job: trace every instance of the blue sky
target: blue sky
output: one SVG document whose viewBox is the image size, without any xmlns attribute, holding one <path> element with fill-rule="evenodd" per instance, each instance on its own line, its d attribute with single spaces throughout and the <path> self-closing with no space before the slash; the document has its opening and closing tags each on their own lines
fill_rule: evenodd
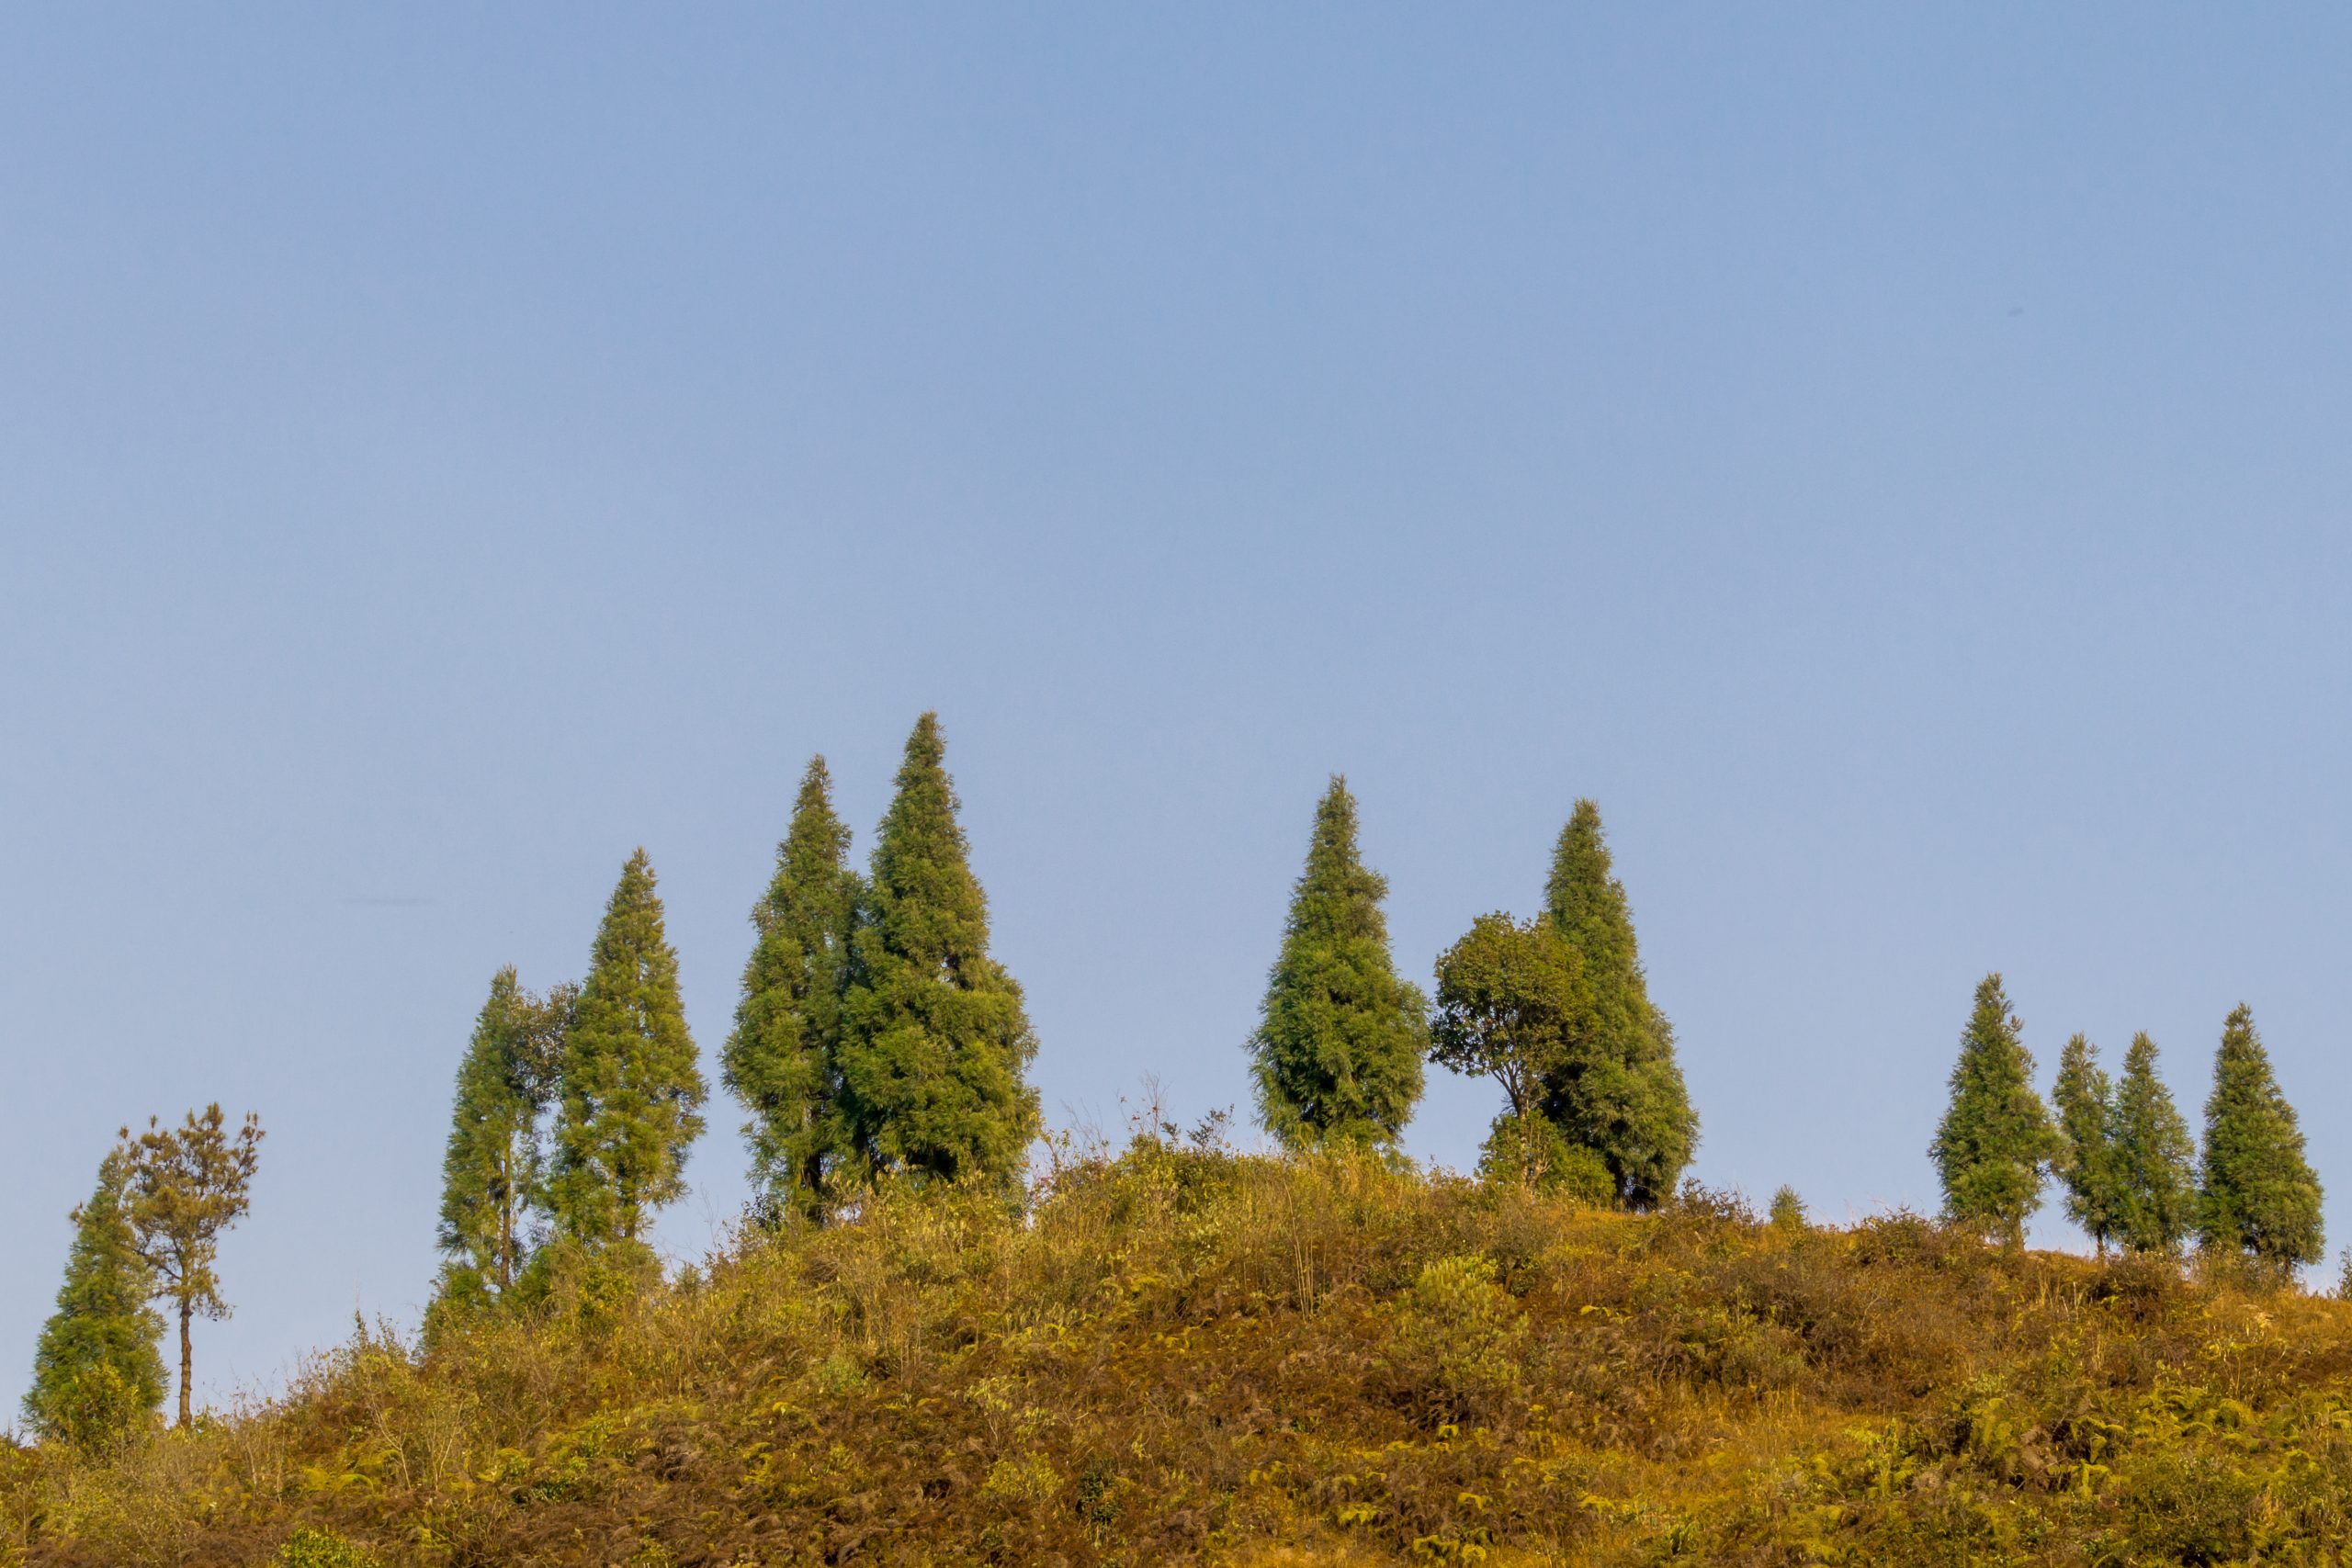
<svg viewBox="0 0 2352 1568">
<path fill-rule="evenodd" d="M 0 1124 L 17 1179 L 1 1220 L 0 1400 L 20 1389 L 79 1200 L 117 1124 L 218 1099 L 270 1129 L 253 1213 L 222 1254 L 234 1319 L 198 1329 L 206 1393 L 265 1390 L 359 1312 L 412 1321 L 424 1296 L 451 1072 L 492 971 L 574 977 L 621 862 L 642 842 L 659 868 L 695 1034 L 715 1067 L 774 848 L 807 755 L 829 755 L 863 856 L 913 716 L 940 709 L 1002 957 L 1028 988 L 1048 1114 L 1114 1126 L 1148 1073 L 1182 1116 L 1248 1100 L 1241 1053 L 1323 780 L 1348 773 L 1410 975 L 1486 909 L 1535 908 L 1551 840 L 1578 795 L 1600 798 L 1704 1126 L 1697 1176 L 1761 1194 L 1788 1180 L 1828 1218 L 1936 1199 L 1925 1151 L 1974 982 L 2003 969 L 2045 1073 L 2076 1028 L 2109 1055 L 2146 1027 L 2194 1121 L 2223 1014 L 2250 1000 L 2352 1242 L 2346 777 L 2352 328 L 2352 26 L 2338 9 L 1658 7 L 439 8 L 238 8 L 13 10 L 0 23 Z M 744 1154 L 722 1097 L 662 1240 L 697 1254 L 738 1211 Z M 1410 1148 L 1467 1164 L 1497 1096 L 1435 1074 Z"/>
</svg>

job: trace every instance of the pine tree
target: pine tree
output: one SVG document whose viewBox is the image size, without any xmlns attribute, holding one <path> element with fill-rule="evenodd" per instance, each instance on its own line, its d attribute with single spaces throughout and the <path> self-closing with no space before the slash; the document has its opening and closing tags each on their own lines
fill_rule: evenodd
<svg viewBox="0 0 2352 1568">
<path fill-rule="evenodd" d="M 248 1211 L 251 1180 L 258 1166 L 258 1146 L 264 1135 L 256 1118 L 249 1113 L 234 1135 L 228 1133 L 220 1105 L 213 1103 L 200 1116 L 191 1111 L 179 1127 L 167 1128 L 153 1116 L 147 1130 L 136 1135 L 123 1128 L 117 1151 L 124 1171 L 124 1204 L 138 1252 L 155 1276 L 156 1293 L 172 1302 L 177 1316 L 179 1352 L 177 1425 L 185 1429 L 192 1421 L 192 1318 L 199 1314 L 217 1321 L 230 1314 L 215 1269 L 220 1236 Z"/>
<path fill-rule="evenodd" d="M 1544 1077 L 1559 1065 L 1590 1027 L 1590 999 L 1578 955 L 1547 917 L 1520 924 L 1505 913 L 1478 917 L 1469 932 L 1440 957 L 1436 968 L 1435 1012 L 1430 1024 L 1430 1060 L 1461 1073 L 1492 1077 L 1504 1091 L 1507 1104 L 1499 1122 L 1511 1123 L 1501 1144 L 1518 1155 L 1517 1179 L 1522 1186 L 1535 1187 L 1546 1172 L 1540 1101 Z"/>
<path fill-rule="evenodd" d="M 972 872 L 936 714 L 925 713 L 908 739 L 892 801 L 879 827 L 864 910 L 854 934 L 842 1026 L 839 1089 L 844 1130 L 854 1156 L 874 1172 L 989 1183 L 1010 1193 L 1017 1189 L 1040 1121 L 1037 1096 L 1024 1076 L 1037 1047 L 1018 984 L 989 954 L 986 897 Z"/>
<path fill-rule="evenodd" d="M 1649 1208 L 1667 1198 L 1695 1152 L 1700 1128 L 1675 1054 L 1671 1025 L 1648 994 L 1626 893 L 1612 871 L 1597 804 L 1582 798 L 1559 837 L 1547 888 L 1549 916 L 1579 953 L 1593 999 L 1593 1024 L 1586 1039 L 1547 1078 L 1544 1111 L 1571 1142 L 1593 1149 L 1607 1165 L 1621 1201 L 1635 1208 Z"/>
<path fill-rule="evenodd" d="M 733 1030 L 725 1046 L 723 1082 L 752 1115 L 745 1126 L 761 1209 L 770 1216 L 816 1214 L 824 1196 L 829 1163 L 838 1157 L 843 1139 L 838 1088 L 842 1010 L 860 881 L 845 863 L 852 835 L 832 811 L 826 762 L 820 755 L 808 763 L 771 885 L 752 913 L 757 938 L 745 971 Z"/>
<path fill-rule="evenodd" d="M 561 1056 L 549 1203 L 559 1232 L 586 1247 L 639 1240 L 651 1211 L 683 1193 L 684 1156 L 704 1125 L 698 1113 L 707 1090 L 682 1009 L 675 953 L 665 940 L 663 913 L 649 858 L 639 847 L 624 868 L 594 943 L 590 969 L 574 1002 Z"/>
<path fill-rule="evenodd" d="M 2242 1002 L 2228 1017 L 2216 1060 L 2213 1088 L 2206 1108 L 2205 1145 L 2199 1224 L 2200 1244 L 2208 1249 L 2241 1252 L 2264 1269 L 2282 1275 L 2324 1255 L 2320 1184 L 2307 1161 L 2296 1115 L 2278 1086 L 2247 1007 Z"/>
<path fill-rule="evenodd" d="M 1422 993 L 1395 973 L 1382 907 L 1385 880 L 1363 863 L 1357 846 L 1357 803 L 1336 774 L 1317 807 L 1304 872 L 1296 882 L 1279 956 L 1272 969 L 1259 1027 L 1250 1041 L 1261 1117 L 1275 1136 L 1295 1148 L 1338 1143 L 1385 1148 L 1394 1145 L 1421 1093 L 1428 1027 Z"/>
<path fill-rule="evenodd" d="M 41 1332 L 36 1349 L 32 1385 L 22 1403 L 29 1428 L 43 1438 L 85 1448 L 99 1448 L 153 1416 L 164 1399 L 166 1374 L 155 1342 L 164 1325 L 148 1303 L 156 1284 L 153 1271 L 141 1256 L 127 1212 L 128 1163 L 119 1148 L 104 1159 L 92 1197 L 71 1214 L 76 1230 L 54 1312 Z"/>
<path fill-rule="evenodd" d="M 2057 1154 L 2057 1139 L 2042 1103 L 2032 1088 L 2033 1062 L 2019 1037 L 2020 1022 L 2012 1013 L 1998 973 L 1982 981 L 1951 1080 L 1951 1100 L 1929 1151 L 1941 1175 L 1947 1216 L 2015 1247 L 2022 1247 L 2024 1220 L 2040 1206 L 2044 1163 Z"/>
<path fill-rule="evenodd" d="M 450 1259 L 443 1282 L 444 1296 L 463 1297 L 511 1290 L 528 1254 L 527 1214 L 542 1179 L 542 1119 L 552 1102 L 563 1051 L 565 1026 L 577 993 L 561 986 L 543 1000 L 522 987 L 512 965 L 497 972 L 457 1076 L 451 1128 L 447 1145 L 438 1244 Z"/>
<path fill-rule="evenodd" d="M 2132 1042 L 2115 1093 L 2109 1137 L 2116 1190 L 2115 1234 L 2123 1246 L 2135 1252 L 2174 1254 L 2193 1226 L 2196 1205 L 2195 1148 L 2186 1122 L 2156 1071 L 2157 1049 L 2148 1035 L 2140 1032 Z"/>
<path fill-rule="evenodd" d="M 2114 1089 L 2108 1074 L 2098 1066 L 2097 1048 L 2079 1032 L 2070 1038 L 2063 1051 L 2052 1096 L 2057 1137 L 2053 1168 L 2067 1190 L 2066 1213 L 2093 1240 L 2101 1258 L 2118 1222 L 2117 1172 L 2110 1135 L 2114 1109 Z"/>
</svg>

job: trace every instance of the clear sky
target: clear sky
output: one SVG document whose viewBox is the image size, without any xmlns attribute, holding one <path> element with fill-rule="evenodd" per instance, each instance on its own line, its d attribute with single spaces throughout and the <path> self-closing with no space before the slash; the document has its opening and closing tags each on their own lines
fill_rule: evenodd
<svg viewBox="0 0 2352 1568">
<path fill-rule="evenodd" d="M 1242 1052 L 1326 775 L 1347 773 L 1409 975 L 1487 909 L 1536 908 L 1551 841 L 1579 794 L 1599 798 L 1704 1126 L 1696 1176 L 1762 1195 L 1787 1180 L 1830 1219 L 1937 1198 L 1925 1151 L 1975 981 L 2003 969 L 2045 1074 L 2077 1028 L 2109 1056 L 2146 1027 L 2193 1122 L 2224 1012 L 2250 1000 L 2331 1192 L 2332 1242 L 2352 1242 L 2346 591 L 2352 591 L 2352 22 L 2341 7 L 1504 6 L 11 8 L 0 22 L 0 1401 L 14 1408 L 83 1194 L 117 1124 L 217 1100 L 270 1130 L 251 1215 L 222 1253 L 234 1320 L 198 1330 L 205 1391 L 264 1390 L 360 1311 L 413 1323 L 425 1294 L 451 1073 L 493 970 L 575 978 L 621 863 L 641 842 L 660 872 L 693 1026 L 712 1073 L 796 778 L 823 750 L 865 853 L 909 726 L 940 709 L 1001 955 L 1027 987 L 1048 1115 L 1110 1125 L 1148 1072 L 1182 1116 L 1248 1100 Z M 663 1244 L 694 1256 L 743 1197 L 739 1113 L 719 1095 Z M 1435 1074 L 1410 1149 L 1468 1164 L 1497 1095 Z"/>
</svg>

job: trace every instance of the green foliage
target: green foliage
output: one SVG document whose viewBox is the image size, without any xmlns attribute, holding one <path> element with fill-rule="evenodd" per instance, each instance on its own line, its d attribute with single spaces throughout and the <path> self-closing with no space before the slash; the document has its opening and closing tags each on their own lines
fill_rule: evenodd
<svg viewBox="0 0 2352 1568">
<path fill-rule="evenodd" d="M 2115 1102 L 2114 1088 L 2107 1073 L 2098 1066 L 2097 1048 L 2080 1032 L 2072 1036 L 2063 1050 L 2052 1095 L 2055 1136 L 2052 1168 L 2067 1190 L 2066 1213 L 2091 1237 L 2102 1254 L 2119 1224 L 2120 1199 L 2117 1154 L 2112 1139 Z"/>
<path fill-rule="evenodd" d="M 157 1293 L 172 1302 L 177 1314 L 180 1358 L 177 1422 L 184 1429 L 192 1422 L 192 1318 L 199 1314 L 217 1320 L 230 1315 L 215 1269 L 220 1236 L 247 1212 L 263 1131 L 250 1112 L 233 1135 L 228 1130 L 220 1106 L 214 1102 L 200 1115 L 191 1111 L 178 1127 L 165 1127 L 153 1116 L 144 1133 L 121 1132 L 117 1151 L 124 1174 L 123 1201 L 137 1250 L 155 1276 Z"/>
<path fill-rule="evenodd" d="M 1578 955 L 1591 998 L 1591 1022 L 1574 1051 L 1545 1076 L 1543 1109 L 1572 1142 L 1596 1150 L 1609 1168 L 1620 1201 L 1640 1210 L 1667 1200 L 1698 1146 L 1699 1123 L 1674 1054 L 1671 1024 L 1649 997 L 1626 894 L 1612 872 L 1597 805 L 1580 799 L 1559 838 L 1547 886 L 1548 914 Z"/>
<path fill-rule="evenodd" d="M 741 997 L 723 1055 L 723 1082 L 752 1115 L 744 1129 L 752 1152 L 756 1205 L 766 1217 L 812 1216 L 821 1210 L 830 1166 L 839 1160 L 847 1137 L 842 1123 L 839 1083 L 842 1007 L 860 883 L 846 863 L 852 834 L 832 810 L 827 765 L 820 755 L 808 763 L 770 886 L 752 913 L 757 938 L 743 976 Z"/>
<path fill-rule="evenodd" d="M 378 1568 L 380 1559 L 333 1531 L 304 1527 L 297 1529 L 283 1546 L 275 1560 L 281 1568 Z"/>
<path fill-rule="evenodd" d="M 2143 1253 L 2175 1254 L 2194 1225 L 2196 1204 L 2195 1147 L 2186 1122 L 2156 1070 L 2157 1049 L 2145 1032 L 2135 1034 L 2126 1055 L 2123 1074 L 2117 1087 L 2109 1138 L 2116 1181 L 2115 1233 L 2126 1248 Z"/>
<path fill-rule="evenodd" d="M 55 1311 L 44 1326 L 36 1348 L 32 1384 L 23 1402 L 25 1418 L 36 1435 L 85 1448 L 101 1448 L 146 1423 L 163 1402 L 165 1373 L 155 1343 L 164 1324 L 148 1303 L 155 1285 L 154 1272 L 141 1255 L 125 1206 L 129 1170 L 125 1154 L 118 1148 L 103 1161 L 95 1191 L 72 1215 L 75 1232 Z"/>
<path fill-rule="evenodd" d="M 2228 1017 L 2216 1059 L 2213 1086 L 2207 1106 L 2199 1231 L 2202 1247 L 2222 1253 L 2240 1253 L 2264 1269 L 2283 1273 L 2324 1256 L 2320 1183 L 2307 1161 L 2296 1114 L 2278 1086 L 2248 1008 L 2242 1002 Z"/>
<path fill-rule="evenodd" d="M 1807 1224 L 1806 1210 L 1801 1196 L 1792 1186 L 1782 1185 L 1773 1193 L 1769 1209 L 1769 1223 L 1778 1229 L 1788 1231 L 1802 1230 Z"/>
<path fill-rule="evenodd" d="M 971 868 L 936 714 L 925 713 L 908 739 L 892 803 L 880 824 L 868 882 L 867 906 L 854 931 L 842 1025 L 839 1090 L 844 1131 L 856 1157 L 876 1173 L 979 1183 L 1006 1195 L 1017 1190 L 1040 1120 L 1036 1095 L 1025 1074 L 1037 1048 L 1018 984 L 989 954 L 986 897 Z"/>
<path fill-rule="evenodd" d="M 1556 1126 L 1538 1111 L 1524 1116 L 1498 1115 L 1482 1145 L 1478 1174 L 1483 1181 L 1531 1188 L 1535 1191 L 1600 1206 L 1614 1205 L 1618 1197 L 1616 1179 L 1598 1152 L 1586 1145 L 1570 1143 Z"/>
<path fill-rule="evenodd" d="M 1592 998 L 1583 976 L 1581 957 L 1548 918 L 1516 924 L 1506 913 L 1479 916 L 1469 932 L 1440 957 L 1436 968 L 1435 1010 L 1430 1028 L 1430 1059 L 1464 1075 L 1492 1077 L 1504 1092 L 1507 1105 L 1497 1122 L 1513 1124 L 1510 1137 L 1520 1156 L 1519 1180 L 1532 1186 L 1555 1162 L 1546 1152 L 1558 1134 L 1540 1114 L 1545 1079 L 1559 1071 L 1592 1027 Z"/>
<path fill-rule="evenodd" d="M 438 1242 L 450 1263 L 440 1294 L 447 1299 L 502 1293 L 512 1288 L 531 1250 L 526 1221 L 542 1177 L 541 1122 L 554 1097 L 574 990 L 562 986 L 543 999 L 522 988 L 512 965 L 497 972 L 458 1072 L 450 1133 L 447 1143 Z"/>
<path fill-rule="evenodd" d="M 1929 1151 L 1939 1168 L 1948 1218 L 1982 1234 L 2001 1237 L 2012 1247 L 2022 1247 L 2024 1221 L 2040 1206 L 2043 1164 L 2058 1152 L 2057 1139 L 2041 1101 L 2032 1088 L 2033 1061 L 2019 1038 L 2020 1021 L 2013 1015 L 1997 972 L 1981 982 L 1951 1080 L 1951 1100 Z"/>
<path fill-rule="evenodd" d="M 686 1151 L 704 1126 L 698 1111 L 707 1092 L 680 1000 L 676 956 L 665 939 L 663 912 L 649 857 L 641 847 L 627 862 L 594 942 L 589 972 L 574 1003 L 560 1063 L 549 1205 L 559 1231 L 589 1246 L 640 1237 L 651 1210 L 680 1195 Z"/>
<path fill-rule="evenodd" d="M 1421 992 L 1395 973 L 1382 907 L 1387 883 L 1361 860 L 1357 841 L 1357 808 L 1342 777 L 1335 775 L 1317 808 L 1305 869 L 1295 886 L 1280 953 L 1271 971 L 1259 1026 L 1250 1041 L 1258 1103 L 1264 1124 L 1292 1148 L 1347 1145 L 1385 1148 L 1394 1145 L 1421 1093 L 1428 1028 Z"/>
</svg>

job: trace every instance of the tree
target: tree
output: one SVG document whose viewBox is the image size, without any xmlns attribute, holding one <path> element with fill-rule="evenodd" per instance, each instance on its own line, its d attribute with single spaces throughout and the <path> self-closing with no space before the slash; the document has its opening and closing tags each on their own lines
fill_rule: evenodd
<svg viewBox="0 0 2352 1568">
<path fill-rule="evenodd" d="M 2056 1134 L 2053 1168 L 2067 1190 L 2066 1213 L 2092 1239 L 2102 1258 L 2118 1220 L 2117 1172 L 2110 1135 L 2115 1091 L 2108 1074 L 2098 1066 L 2097 1048 L 2079 1032 L 2064 1047 L 2052 1094 Z"/>
<path fill-rule="evenodd" d="M 154 1273 L 158 1294 L 172 1302 L 177 1314 L 179 1350 L 177 1425 L 186 1428 L 192 1420 L 192 1318 L 199 1313 L 214 1321 L 229 1316 L 231 1309 L 220 1292 L 215 1267 L 220 1235 L 246 1213 L 263 1132 L 256 1117 L 249 1112 L 234 1134 L 228 1133 L 220 1105 L 213 1103 L 200 1115 L 190 1111 L 180 1127 L 167 1128 L 153 1116 L 146 1131 L 136 1135 L 122 1128 L 117 1152 L 125 1171 L 124 1201 L 138 1253 Z"/>
<path fill-rule="evenodd" d="M 1520 1181 L 1532 1189 L 1544 1175 L 1545 1141 L 1538 1129 L 1544 1077 L 1557 1067 L 1589 1027 L 1591 1000 L 1578 955 L 1547 917 L 1518 924 L 1506 913 L 1479 916 L 1469 931 L 1438 960 L 1429 1059 L 1467 1076 L 1491 1076 L 1505 1093 L 1507 1107 L 1502 1119 L 1512 1123 Z"/>
<path fill-rule="evenodd" d="M 1037 1095 L 1024 1076 L 1037 1047 L 1018 984 L 989 954 L 986 895 L 972 873 L 936 714 L 925 713 L 908 739 L 892 801 L 880 825 L 869 875 L 866 906 L 854 931 L 842 1024 L 839 1089 L 846 1135 L 856 1158 L 873 1171 L 948 1180 L 973 1180 L 1016 1191 L 1039 1123 Z"/>
<path fill-rule="evenodd" d="M 1591 1147 L 1608 1167 L 1621 1201 L 1636 1208 L 1651 1208 L 1671 1195 L 1676 1180 L 1695 1153 L 1700 1127 L 1674 1053 L 1671 1025 L 1649 997 L 1626 893 L 1614 874 L 1596 803 L 1581 798 L 1558 840 L 1547 888 L 1548 911 L 1559 931 L 1578 953 L 1592 998 L 1592 1024 L 1583 1043 L 1546 1077 L 1544 1111 L 1571 1142 Z"/>
<path fill-rule="evenodd" d="M 1291 1147 L 1340 1144 L 1393 1146 L 1421 1093 L 1428 1028 L 1422 994 L 1395 973 L 1382 907 L 1387 883 L 1358 855 L 1356 802 L 1336 774 L 1317 808 L 1305 869 L 1295 886 L 1280 953 L 1271 971 L 1259 1027 L 1250 1040 L 1258 1101 L 1266 1126 Z"/>
<path fill-rule="evenodd" d="M 438 1244 L 450 1259 L 444 1293 L 462 1296 L 487 1289 L 503 1295 L 513 1287 L 529 1251 L 525 1222 L 542 1179 L 542 1119 L 553 1100 L 575 988 L 563 985 L 542 999 L 522 987 L 511 964 L 497 973 L 458 1073 L 451 1126 L 445 1156 L 445 1181 Z"/>
<path fill-rule="evenodd" d="M 55 1311 L 44 1326 L 36 1348 L 32 1385 L 22 1402 L 27 1423 L 40 1437 L 88 1449 L 102 1446 L 153 1415 L 164 1398 L 166 1374 L 156 1345 L 164 1322 L 149 1304 L 156 1284 L 153 1271 L 141 1254 L 126 1207 L 130 1168 L 119 1148 L 105 1157 L 92 1198 L 71 1213 L 75 1232 Z"/>
<path fill-rule="evenodd" d="M 2283 1275 L 2323 1256 L 2322 1189 L 2307 1160 L 2296 1114 L 2278 1088 L 2247 1006 L 2242 1003 L 2228 1016 L 2216 1060 L 2213 1087 L 2206 1109 L 2205 1145 L 2199 1223 L 2200 1244 L 2209 1249 L 2240 1251 L 2265 1270 Z"/>
<path fill-rule="evenodd" d="M 1801 1231 L 1807 1225 L 1807 1213 L 1801 1196 L 1792 1186 L 1783 1184 L 1771 1197 L 1769 1212 L 1769 1223 L 1777 1229 L 1783 1231 Z"/>
<path fill-rule="evenodd" d="M 2115 1091 L 2109 1142 L 2115 1177 L 2115 1234 L 2124 1247 L 2135 1252 L 2175 1253 L 2193 1226 L 2196 1204 L 2195 1147 L 2187 1125 L 2156 1070 L 2157 1049 L 2144 1031 L 2135 1035 L 2125 1057 L 2123 1073 Z"/>
<path fill-rule="evenodd" d="M 561 1055 L 549 1205 L 560 1233 L 585 1247 L 639 1240 L 651 1210 L 681 1195 L 685 1153 L 704 1126 L 698 1111 L 707 1093 L 681 1003 L 675 953 L 666 941 L 663 914 L 649 857 L 641 847 L 627 862 L 593 945 L 590 969 L 574 1002 Z"/>
<path fill-rule="evenodd" d="M 2019 1028 L 1996 972 L 1981 982 L 1951 1080 L 1951 1100 L 1930 1149 L 1941 1179 L 1949 1218 L 2021 1248 L 2025 1219 L 2040 1206 L 2044 1164 L 2057 1153 L 2057 1139 L 2042 1103 L 2031 1086 L 2034 1062 L 2019 1039 Z"/>
<path fill-rule="evenodd" d="M 723 1056 L 723 1082 L 752 1115 L 744 1129 L 753 1155 L 753 1177 L 763 1210 L 771 1215 L 817 1213 L 824 1197 L 828 1163 L 839 1157 L 842 1138 L 839 1083 L 842 1004 L 861 879 L 845 863 L 852 835 L 832 811 L 826 761 L 819 755 L 808 763 L 770 886 L 752 913 L 757 937 L 743 976 L 742 993 Z"/>
</svg>

